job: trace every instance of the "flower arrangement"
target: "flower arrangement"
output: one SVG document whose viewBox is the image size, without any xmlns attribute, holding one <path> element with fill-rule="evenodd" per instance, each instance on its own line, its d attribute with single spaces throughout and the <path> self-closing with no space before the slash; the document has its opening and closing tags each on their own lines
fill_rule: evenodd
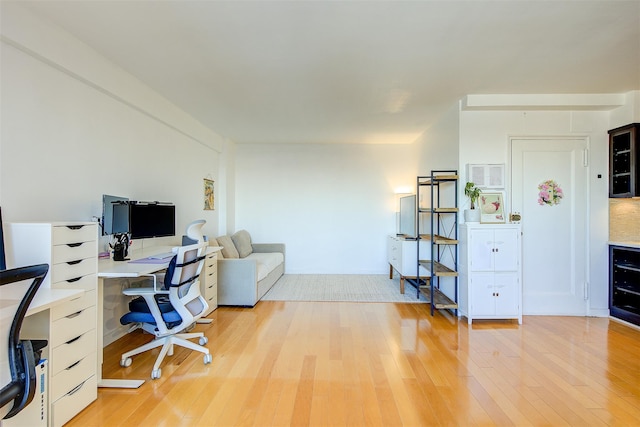
<svg viewBox="0 0 640 427">
<path fill-rule="evenodd" d="M 553 180 L 546 180 L 538 186 L 539 193 L 538 194 L 538 205 L 549 205 L 551 206 L 559 204 L 564 195 L 563 191 L 557 183 Z"/>
</svg>

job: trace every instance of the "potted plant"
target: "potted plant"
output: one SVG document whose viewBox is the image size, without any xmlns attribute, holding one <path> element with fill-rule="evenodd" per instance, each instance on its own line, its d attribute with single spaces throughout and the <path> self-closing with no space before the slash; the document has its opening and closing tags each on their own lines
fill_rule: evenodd
<svg viewBox="0 0 640 427">
<path fill-rule="evenodd" d="M 464 191 L 465 195 L 470 198 L 470 209 L 464 210 L 464 216 L 465 222 L 480 222 L 480 209 L 475 209 L 475 205 L 479 197 L 480 197 L 481 189 L 475 186 L 474 182 L 467 182 Z"/>
</svg>

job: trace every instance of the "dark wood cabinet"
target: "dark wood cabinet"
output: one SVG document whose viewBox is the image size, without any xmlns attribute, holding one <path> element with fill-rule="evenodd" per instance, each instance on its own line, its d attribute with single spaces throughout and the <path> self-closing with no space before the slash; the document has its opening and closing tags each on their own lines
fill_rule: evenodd
<svg viewBox="0 0 640 427">
<path fill-rule="evenodd" d="M 610 130 L 609 132 L 609 196 L 612 198 L 624 198 L 640 196 L 640 123 L 636 123 Z"/>
<path fill-rule="evenodd" d="M 610 315 L 640 326 L 640 248 L 632 248 L 612 245 L 610 248 L 610 281 L 609 305 Z"/>
</svg>

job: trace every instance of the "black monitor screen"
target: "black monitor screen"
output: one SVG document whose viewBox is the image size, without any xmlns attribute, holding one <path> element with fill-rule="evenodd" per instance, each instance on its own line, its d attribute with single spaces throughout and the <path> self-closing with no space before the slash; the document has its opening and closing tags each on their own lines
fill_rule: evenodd
<svg viewBox="0 0 640 427">
<path fill-rule="evenodd" d="M 131 238 L 135 239 L 156 237 L 175 236 L 175 205 L 159 204 L 143 204 L 133 203 L 130 205 L 129 216 Z"/>
<path fill-rule="evenodd" d="M 5 270 L 6 268 L 6 263 L 5 250 L 4 243 L 3 228 L 2 219 L 1 208 L 0 210 L 0 270 Z"/>
</svg>

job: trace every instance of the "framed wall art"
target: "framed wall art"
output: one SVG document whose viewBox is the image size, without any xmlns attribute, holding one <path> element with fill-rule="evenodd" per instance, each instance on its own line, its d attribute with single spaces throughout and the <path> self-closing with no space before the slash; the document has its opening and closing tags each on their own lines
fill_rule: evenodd
<svg viewBox="0 0 640 427">
<path fill-rule="evenodd" d="M 204 178 L 204 210 L 214 210 L 214 181 L 210 179 Z"/>
<path fill-rule="evenodd" d="M 481 214 L 480 219 L 480 223 L 506 223 L 504 208 L 504 192 L 481 192 L 478 202 Z"/>
</svg>

